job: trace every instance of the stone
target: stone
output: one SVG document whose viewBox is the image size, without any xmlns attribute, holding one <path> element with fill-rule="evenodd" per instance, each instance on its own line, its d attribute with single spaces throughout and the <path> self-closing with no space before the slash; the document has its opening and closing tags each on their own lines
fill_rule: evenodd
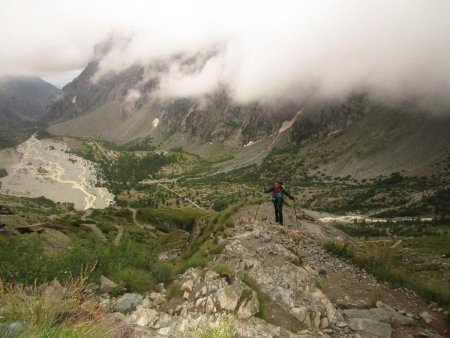
<svg viewBox="0 0 450 338">
<path fill-rule="evenodd" d="M 433 320 L 434 319 L 427 311 L 423 311 L 419 313 L 419 316 L 425 323 L 430 324 Z"/>
<path fill-rule="evenodd" d="M 111 318 L 116 322 L 128 322 L 128 317 L 122 313 L 120 312 L 115 312 L 111 314 Z"/>
<path fill-rule="evenodd" d="M 216 311 L 215 307 L 214 302 L 211 297 L 207 297 L 205 308 L 206 315 L 207 314 L 212 314 Z"/>
<path fill-rule="evenodd" d="M 220 309 L 228 311 L 235 311 L 243 291 L 244 291 L 244 287 L 239 284 L 237 285 L 231 285 L 220 289 L 216 292 L 216 296 L 219 304 Z"/>
<path fill-rule="evenodd" d="M 195 303 L 195 306 L 198 307 L 202 306 L 205 302 L 206 304 L 206 298 L 198 298 Z"/>
<path fill-rule="evenodd" d="M 81 304 L 80 308 L 84 311 L 92 314 L 96 313 L 100 307 L 100 304 L 96 301 L 92 299 L 89 299 L 87 300 Z"/>
<path fill-rule="evenodd" d="M 182 291 L 186 291 L 190 293 L 192 292 L 193 288 L 193 281 L 191 280 L 190 280 L 186 281 L 186 282 L 182 284 L 181 289 Z"/>
<path fill-rule="evenodd" d="M 139 306 L 136 311 L 133 312 L 131 316 L 131 321 L 136 324 L 142 326 L 148 326 L 152 327 L 156 322 L 158 318 L 158 312 L 153 309 L 150 309 Z"/>
<path fill-rule="evenodd" d="M 314 325 L 315 329 L 319 329 L 321 322 L 321 314 L 320 312 L 316 312 L 313 317 L 311 312 L 312 319 L 313 319 L 312 321 Z"/>
<path fill-rule="evenodd" d="M 326 329 L 329 325 L 329 322 L 327 317 L 323 317 L 321 320 L 320 328 L 322 329 Z"/>
<path fill-rule="evenodd" d="M 347 323 L 344 321 L 339 321 L 337 322 L 336 323 L 336 327 L 342 328 L 347 327 Z"/>
<path fill-rule="evenodd" d="M 99 289 L 99 285 L 98 285 L 94 283 L 90 283 L 86 285 L 85 290 L 88 293 L 92 294 Z"/>
<path fill-rule="evenodd" d="M 115 304 L 114 307 L 115 311 L 125 312 L 129 311 L 133 309 L 142 302 L 143 298 L 143 296 L 139 294 L 135 293 L 126 293 L 117 299 Z"/>
<path fill-rule="evenodd" d="M 305 307 L 295 307 L 291 309 L 291 313 L 301 322 L 304 322 L 308 314 L 308 309 Z"/>
<path fill-rule="evenodd" d="M 247 319 L 255 315 L 259 310 L 259 301 L 258 301 L 256 292 L 252 289 L 251 297 L 248 299 L 246 299 L 241 303 L 239 308 L 237 312 L 237 315 L 239 319 Z"/>
<path fill-rule="evenodd" d="M 349 318 L 349 326 L 352 330 L 357 331 L 360 333 L 365 333 L 374 335 L 379 337 L 386 338 L 391 338 L 392 334 L 392 328 L 390 324 L 384 323 L 369 319 L 365 318 Z"/>
<path fill-rule="evenodd" d="M 183 294 L 183 299 L 187 299 L 185 300 L 189 299 L 190 293 L 187 291 L 186 290 Z"/>
<path fill-rule="evenodd" d="M 9 337 L 11 338 L 16 337 L 25 330 L 26 327 L 24 322 L 19 321 L 15 321 L 10 323 L 9 323 L 4 330 L 5 337 Z"/>
<path fill-rule="evenodd" d="M 377 303 L 379 307 L 370 309 L 347 309 L 343 311 L 347 318 L 364 318 L 383 322 L 387 322 L 391 323 L 396 322 L 403 324 L 411 322 L 411 319 L 399 313 L 394 309 L 388 305 L 381 303 Z"/>
<path fill-rule="evenodd" d="M 102 275 L 101 274 L 100 281 L 100 292 L 103 293 L 109 293 L 118 286 L 117 284 L 106 277 Z"/>
<path fill-rule="evenodd" d="M 311 293 L 312 296 L 321 303 L 325 308 L 328 319 L 329 322 L 333 322 L 336 320 L 337 312 L 336 308 L 335 307 L 331 302 L 327 296 L 320 289 L 316 289 L 315 291 Z"/>
<path fill-rule="evenodd" d="M 216 279 L 220 277 L 220 275 L 216 273 L 216 272 L 212 270 L 208 270 L 205 275 L 205 281 L 211 281 Z"/>
<path fill-rule="evenodd" d="M 164 327 L 159 329 L 158 332 L 159 335 L 166 337 L 170 336 L 171 328 L 169 325 L 168 327 Z"/>
</svg>

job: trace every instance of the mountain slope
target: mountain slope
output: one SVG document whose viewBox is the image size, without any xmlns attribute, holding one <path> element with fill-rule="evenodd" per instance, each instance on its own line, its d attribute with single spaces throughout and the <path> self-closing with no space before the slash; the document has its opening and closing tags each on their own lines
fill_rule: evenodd
<svg viewBox="0 0 450 338">
<path fill-rule="evenodd" d="M 434 115 L 410 102 L 394 104 L 386 103 L 362 93 L 355 93 L 342 100 L 322 100 L 306 102 L 302 104 L 287 101 L 267 102 L 236 103 L 225 87 L 212 88 L 208 94 L 196 97 L 166 97 L 159 92 L 160 79 L 167 71 L 170 61 L 160 61 L 146 67 L 136 65 L 118 73 L 111 73 L 96 80 L 100 57 L 90 63 L 80 75 L 64 88 L 58 99 L 50 105 L 46 120 L 52 124 L 48 130 L 56 135 L 98 137 L 120 144 L 124 144 L 137 139 L 148 139 L 156 147 L 165 150 L 180 148 L 202 156 L 211 154 L 221 148 L 239 150 L 231 155 L 233 159 L 218 169 L 226 171 L 261 162 L 273 147 L 283 148 L 302 145 L 298 157 L 307 158 L 312 167 L 331 176 L 353 176 L 357 178 L 368 178 L 400 171 L 410 175 L 432 175 L 447 157 L 450 143 L 450 118 L 446 115 Z M 289 123 L 289 128 L 282 129 L 285 123 Z M 278 136 L 283 130 L 283 138 Z"/>
<path fill-rule="evenodd" d="M 37 77 L 20 77 L 4 76 L 0 78 L 0 121 L 2 126 L 17 128 L 23 127 L 32 126 L 39 122 L 46 112 L 46 108 L 51 101 L 58 93 L 58 89 L 50 84 Z"/>
<path fill-rule="evenodd" d="M 339 176 L 343 177 L 350 175 L 356 178 L 367 178 L 390 174 L 397 171 L 410 176 L 429 176 L 441 171 L 446 160 L 450 153 L 450 116 L 426 113 L 408 105 L 395 106 L 377 105 L 371 107 L 359 108 L 368 111 L 350 123 L 341 121 L 341 125 L 334 124 L 332 119 L 327 120 L 329 124 L 320 130 L 321 134 L 311 138 L 299 152 L 300 158 L 307 158 L 311 165 L 318 167 L 316 172 L 322 172 L 330 176 Z M 302 120 L 298 119 L 294 128 L 293 137 L 297 136 L 298 131 L 302 126 Z"/>
</svg>

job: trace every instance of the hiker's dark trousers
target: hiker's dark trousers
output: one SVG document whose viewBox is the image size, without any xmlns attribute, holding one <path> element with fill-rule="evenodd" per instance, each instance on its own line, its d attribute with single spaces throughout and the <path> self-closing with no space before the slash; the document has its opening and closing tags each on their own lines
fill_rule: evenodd
<svg viewBox="0 0 450 338">
<path fill-rule="evenodd" d="M 273 200 L 275 215 L 275 221 L 280 224 L 282 225 L 283 223 L 282 205 L 280 202 L 275 200 L 274 202 Z"/>
</svg>

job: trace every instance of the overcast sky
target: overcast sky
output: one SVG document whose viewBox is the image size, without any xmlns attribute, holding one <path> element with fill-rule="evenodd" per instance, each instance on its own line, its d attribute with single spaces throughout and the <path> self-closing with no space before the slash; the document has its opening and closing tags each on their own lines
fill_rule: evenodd
<svg viewBox="0 0 450 338">
<path fill-rule="evenodd" d="M 308 93 L 330 97 L 344 95 L 353 90 L 364 88 L 381 95 L 400 97 L 411 95 L 438 102 L 448 102 L 450 89 L 450 0 L 339 0 L 251 1 L 172 0 L 150 1 L 116 0 L 104 1 L 82 0 L 0 0 L 0 74 L 23 74 L 38 75 L 59 86 L 74 78 L 93 56 L 93 46 L 111 36 L 123 41 L 102 60 L 99 76 L 111 71 L 119 71 L 135 63 L 146 65 L 155 59 L 168 57 L 177 53 L 192 55 L 213 50 L 217 52 L 199 71 L 187 73 L 175 62 L 162 80 L 161 90 L 170 95 L 196 95 L 207 91 L 219 83 L 228 85 L 238 101 L 281 96 L 294 97 Z"/>
</svg>

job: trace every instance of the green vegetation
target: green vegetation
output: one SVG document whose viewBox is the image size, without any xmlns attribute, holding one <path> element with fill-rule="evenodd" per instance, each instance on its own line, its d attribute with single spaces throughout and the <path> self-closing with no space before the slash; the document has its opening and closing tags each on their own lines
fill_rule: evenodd
<svg viewBox="0 0 450 338">
<path fill-rule="evenodd" d="M 79 278 L 69 280 L 62 286 L 56 284 L 42 291 L 34 286 L 25 290 L 22 286 L 11 284 L 5 284 L 0 279 L 0 315 L 2 319 L 0 326 L 0 335 L 6 337 L 6 324 L 20 321 L 22 328 L 18 337 L 24 338 L 71 337 L 76 338 L 80 337 L 93 338 L 110 338 L 117 337 L 119 329 L 115 324 L 107 320 L 103 312 L 99 310 L 94 314 L 87 314 L 80 308 L 83 301 L 83 293 L 86 283 L 86 276 L 82 274 Z"/>
<path fill-rule="evenodd" d="M 248 286 L 256 292 L 259 304 L 259 312 L 255 315 L 263 320 L 267 320 L 268 316 L 268 312 L 269 310 L 267 306 L 266 296 L 265 295 L 260 288 L 259 284 L 249 275 L 245 272 L 242 277 L 242 281 Z"/>
<path fill-rule="evenodd" d="M 450 308 L 450 290 L 446 284 L 438 284 L 429 280 L 427 276 L 425 278 L 418 278 L 404 267 L 398 260 L 399 247 L 390 246 L 390 244 L 382 244 L 378 243 L 374 245 L 368 246 L 361 252 L 357 251 L 346 244 L 339 244 L 332 242 L 328 242 L 323 245 L 326 250 L 341 257 L 347 258 L 351 260 L 359 266 L 365 269 L 379 278 L 393 283 L 397 285 L 407 287 L 428 300 L 433 301 Z"/>
<path fill-rule="evenodd" d="M 229 320 L 222 319 L 218 327 L 213 329 L 209 329 L 198 332 L 194 332 L 193 337 L 196 338 L 234 338 L 235 336 L 233 326 L 230 318 Z"/>
<path fill-rule="evenodd" d="M 121 283 L 126 287 L 137 290 L 148 290 L 160 279 L 158 270 L 154 267 L 159 263 L 156 258 L 160 245 L 154 239 L 147 237 L 142 233 L 129 233 L 125 234 L 119 245 L 101 243 L 97 238 L 91 237 L 87 240 L 74 241 L 72 248 L 64 253 L 56 255 L 46 254 L 41 241 L 35 236 L 12 237 L 7 240 L 1 238 L 0 252 L 2 259 L 0 263 L 0 278 L 6 282 L 15 282 L 28 284 L 49 282 L 55 278 L 62 281 L 68 278 L 77 277 L 85 267 L 95 267 L 89 278 L 97 283 L 101 274 L 115 278 L 116 283 Z"/>
<path fill-rule="evenodd" d="M 155 225 L 160 231 L 167 232 L 174 229 L 174 227 L 190 232 L 192 229 L 197 219 L 208 214 L 204 211 L 197 209 L 190 208 L 176 209 L 148 208 L 142 208 L 137 210 L 137 218 L 139 222 Z"/>
<path fill-rule="evenodd" d="M 214 265 L 214 271 L 222 277 L 224 277 L 228 280 L 232 280 L 234 276 L 234 273 L 232 269 L 228 266 L 224 264 L 218 264 Z"/>
<path fill-rule="evenodd" d="M 182 296 L 183 292 L 181 288 L 182 284 L 182 282 L 180 281 L 173 281 L 175 282 L 171 283 L 167 289 L 167 296 L 169 300 L 173 298 L 180 297 Z"/>
<path fill-rule="evenodd" d="M 27 140 L 36 130 L 32 128 L 26 129 L 20 129 L 4 128 L 0 127 L 0 149 L 6 149 L 4 148 L 14 147 L 23 142 Z"/>
</svg>

